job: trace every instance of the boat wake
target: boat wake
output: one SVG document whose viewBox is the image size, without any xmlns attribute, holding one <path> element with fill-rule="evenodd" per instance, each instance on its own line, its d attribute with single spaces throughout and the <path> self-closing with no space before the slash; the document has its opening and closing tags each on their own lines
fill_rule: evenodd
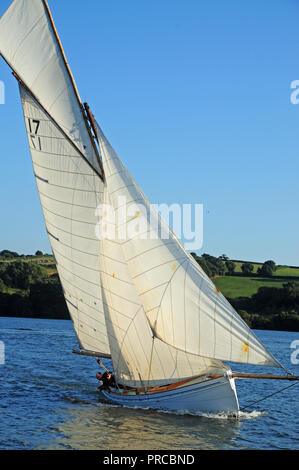
<svg viewBox="0 0 299 470">
<path fill-rule="evenodd" d="M 145 412 L 151 412 L 170 415 L 177 416 L 187 416 L 203 418 L 223 420 L 243 420 L 256 419 L 263 415 L 267 414 L 267 411 L 260 411 L 254 410 L 250 412 L 244 411 L 239 411 L 238 413 L 232 412 L 193 412 L 186 410 L 170 410 L 156 409 L 149 407 L 144 407 L 132 406 L 113 404 L 103 400 L 103 402 L 101 399 L 100 403 L 105 406 L 112 407 L 116 407 L 129 409 L 134 410 L 139 410 Z"/>
<path fill-rule="evenodd" d="M 208 418 L 225 420 L 230 419 L 243 420 L 254 419 L 258 418 L 264 414 L 266 414 L 266 412 L 264 411 L 260 411 L 254 410 L 251 412 L 239 411 L 239 413 L 238 414 L 234 413 L 221 412 L 217 413 L 202 413 L 201 416 Z"/>
</svg>

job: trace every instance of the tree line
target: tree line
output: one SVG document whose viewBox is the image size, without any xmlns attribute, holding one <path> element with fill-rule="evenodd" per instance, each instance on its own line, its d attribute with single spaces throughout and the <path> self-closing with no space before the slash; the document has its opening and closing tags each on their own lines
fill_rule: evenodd
<svg viewBox="0 0 299 470">
<path fill-rule="evenodd" d="M 259 288 L 258 292 L 249 297 L 241 297 L 232 299 L 228 299 L 233 306 L 238 312 L 243 319 L 251 328 L 262 329 L 270 329 L 292 331 L 299 331 L 299 282 L 291 281 L 283 284 L 282 288 L 270 287 L 264 286 Z"/>
<path fill-rule="evenodd" d="M 25 260 L 20 256 L 12 256 L 13 252 L 5 250 L 0 253 L 1 263 L 0 264 L 0 315 L 29 316 L 40 318 L 54 318 L 69 319 L 69 315 L 60 281 L 57 273 L 49 275 L 45 267 L 36 262 Z M 250 327 L 260 329 L 274 329 L 299 331 L 299 282 L 291 281 L 285 283 L 282 288 L 270 287 L 260 287 L 257 293 L 249 297 L 241 297 L 228 300 Z M 210 278 L 217 276 L 230 275 L 234 274 L 236 265 L 223 254 L 218 258 L 208 254 L 198 255 L 191 253 L 195 259 Z M 274 261 L 269 260 L 259 267 L 256 275 L 269 277 L 274 274 L 276 267 Z M 241 265 L 242 275 L 251 276 L 254 267 L 251 263 L 245 262 Z M 42 256 L 41 252 L 36 252 L 36 256 Z"/>
<path fill-rule="evenodd" d="M 6 260 L 10 260 L 19 258 L 22 259 L 28 259 L 36 257 L 41 257 L 43 256 L 48 257 L 53 255 L 45 254 L 39 250 L 36 251 L 35 255 L 31 255 L 19 254 L 19 253 L 8 250 L 3 250 L 1 251 L 0 252 L 0 259 L 5 261 Z"/>
<path fill-rule="evenodd" d="M 0 314 L 4 315 L 27 316 L 31 316 L 41 318 L 58 318 L 69 319 L 69 316 L 59 278 L 57 274 L 49 276 L 47 270 L 42 266 L 33 262 L 21 260 L 11 262 L 4 262 L 0 263 Z"/>
<path fill-rule="evenodd" d="M 224 254 L 218 257 L 218 258 L 211 255 L 205 253 L 200 256 L 193 252 L 191 254 L 202 268 L 210 278 L 211 278 L 217 275 L 221 276 L 226 275 L 235 275 L 236 263 L 231 260 Z M 273 276 L 277 268 L 276 264 L 273 260 L 268 260 L 262 264 L 262 266 L 257 269 L 257 275 L 268 277 Z M 249 276 L 253 273 L 254 269 L 254 265 L 249 262 L 244 262 L 241 266 L 241 271 L 244 276 Z"/>
</svg>

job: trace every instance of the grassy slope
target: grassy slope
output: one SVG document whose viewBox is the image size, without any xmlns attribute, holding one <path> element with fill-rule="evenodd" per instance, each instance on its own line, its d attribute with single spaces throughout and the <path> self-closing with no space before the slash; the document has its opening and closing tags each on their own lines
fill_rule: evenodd
<svg viewBox="0 0 299 470">
<path fill-rule="evenodd" d="M 223 294 L 225 296 L 230 298 L 245 297 L 250 297 L 257 292 L 259 288 L 263 286 L 274 287 L 282 287 L 283 283 L 288 282 L 289 278 L 291 277 L 299 280 L 299 268 L 291 268 L 287 266 L 279 266 L 274 274 L 273 278 L 263 278 L 251 276 L 247 277 L 239 276 L 228 276 L 218 277 L 212 280 Z M 53 256 L 45 256 L 41 257 L 36 257 L 24 259 L 24 261 L 31 262 L 35 262 L 40 264 L 47 269 L 49 275 L 55 274 L 57 272 Z M 235 273 L 241 273 L 241 266 L 244 262 L 235 262 L 236 266 Z M 257 272 L 258 267 L 262 266 L 262 263 L 253 263 L 254 267 L 253 275 Z M 10 289 L 10 293 L 18 292 L 18 289 Z M 5 260 L 5 262 L 13 262 L 19 259 L 13 259 L 11 260 Z M 4 261 L 0 259 L 0 263 Z"/>
<path fill-rule="evenodd" d="M 227 276 L 216 278 L 212 280 L 218 288 L 223 294 L 226 297 L 232 298 L 243 297 L 250 297 L 257 292 L 259 288 L 264 286 L 271 287 L 275 287 L 280 288 L 288 280 L 283 279 L 251 277 Z M 299 277 L 298 280 L 299 283 Z"/>
<path fill-rule="evenodd" d="M 37 263 L 44 267 L 47 271 L 49 275 L 55 274 L 57 272 L 54 257 L 50 255 L 46 255 L 46 256 L 39 257 L 25 258 L 2 259 L 0 259 L 0 263 L 7 263 L 19 261 Z"/>
<path fill-rule="evenodd" d="M 286 266 L 278 266 L 272 278 L 268 278 L 251 276 L 246 277 L 240 276 L 225 276 L 214 278 L 213 281 L 217 287 L 223 294 L 226 297 L 233 299 L 239 297 L 250 297 L 257 292 L 259 288 L 264 286 L 281 288 L 283 284 L 291 280 L 299 280 L 299 267 L 293 268 Z M 235 270 L 236 273 L 242 273 L 241 266 L 244 262 L 235 262 L 236 267 Z M 254 267 L 253 274 L 257 274 L 257 269 L 262 266 L 262 263 L 252 263 Z"/>
<path fill-rule="evenodd" d="M 292 276 L 299 277 L 299 267 L 293 268 L 286 266 L 278 266 L 274 274 L 274 277 L 282 277 L 287 276 L 294 277 Z M 235 262 L 236 267 L 235 270 L 236 273 L 242 273 L 241 266 L 244 262 Z M 257 269 L 262 266 L 262 263 L 255 263 L 253 262 L 251 263 L 254 267 L 253 273 L 257 273 Z"/>
</svg>

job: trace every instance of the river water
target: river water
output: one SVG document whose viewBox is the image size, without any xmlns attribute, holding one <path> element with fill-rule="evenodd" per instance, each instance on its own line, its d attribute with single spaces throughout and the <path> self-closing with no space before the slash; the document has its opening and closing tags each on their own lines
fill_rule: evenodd
<svg viewBox="0 0 299 470">
<path fill-rule="evenodd" d="M 233 418 L 226 415 L 193 415 L 126 408 L 100 403 L 95 375 L 98 369 L 95 359 L 72 354 L 72 349 L 78 347 L 71 321 L 9 318 L 0 318 L 0 344 L 5 351 L 5 363 L 0 365 L 0 449 L 40 449 L 155 450 L 175 450 L 280 449 L 299 449 L 298 408 L 298 385 L 257 404 L 240 414 L 240 418 Z M 299 356 L 291 346 L 299 342 L 299 332 L 256 331 L 257 335 L 284 366 L 299 376 L 299 365 L 293 364 Z M 237 385 L 239 400 L 242 407 L 291 384 L 290 382 L 250 380 L 238 380 Z M 281 373 L 278 369 L 242 367 L 238 363 L 232 370 Z"/>
</svg>

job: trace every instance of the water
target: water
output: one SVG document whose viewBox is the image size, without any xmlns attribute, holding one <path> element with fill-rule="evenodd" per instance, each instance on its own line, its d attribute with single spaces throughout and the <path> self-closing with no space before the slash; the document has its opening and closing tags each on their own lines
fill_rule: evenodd
<svg viewBox="0 0 299 470">
<path fill-rule="evenodd" d="M 299 385 L 272 397 L 243 412 L 238 419 L 223 415 L 204 415 L 198 416 L 118 407 L 99 402 L 95 374 L 98 368 L 95 359 L 74 355 L 70 352 L 77 346 L 71 321 L 65 321 L 30 319 L 0 318 L 0 340 L 5 343 L 5 364 L 0 366 L 0 418 L 1 422 L 0 437 L 0 449 L 75 449 L 124 450 L 243 449 L 299 449 L 298 436 L 298 399 Z M 290 363 L 292 341 L 299 340 L 299 333 L 268 331 L 255 332 L 280 361 L 299 376 L 299 366 Z M 242 380 L 236 382 L 241 407 L 290 384 L 290 382 Z M 237 370 L 263 372 L 260 368 L 242 368 L 238 365 Z M 276 372 L 268 368 L 267 372 Z"/>
</svg>

